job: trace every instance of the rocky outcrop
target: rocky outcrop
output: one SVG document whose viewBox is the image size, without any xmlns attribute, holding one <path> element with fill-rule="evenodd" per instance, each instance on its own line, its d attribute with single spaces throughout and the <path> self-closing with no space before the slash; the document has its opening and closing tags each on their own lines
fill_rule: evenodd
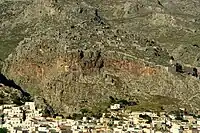
<svg viewBox="0 0 200 133">
<path fill-rule="evenodd" d="M 141 0 L 126 2 L 128 1 L 92 1 L 84 0 L 82 1 L 44 0 L 39 1 L 3 2 L 9 8 L 0 11 L 12 16 L 1 19 L 4 23 L 0 33 L 5 39 L 0 38 L 0 42 L 5 42 L 12 46 L 9 50 L 9 55 L 4 55 L 2 73 L 25 89 L 39 102 L 43 101 L 50 106 L 49 110 L 67 115 L 78 111 L 82 108 L 92 108 L 109 100 L 109 96 L 125 99 L 134 99 L 139 102 L 144 100 L 158 103 L 163 100 L 154 100 L 157 95 L 176 99 L 178 102 L 167 103 L 166 106 L 185 106 L 194 109 L 199 107 L 199 99 L 197 94 L 199 93 L 199 80 L 193 78 L 189 76 L 178 74 L 172 74 L 163 69 L 169 66 L 171 57 L 181 62 L 181 64 L 191 64 L 195 67 L 199 67 L 198 52 L 198 32 L 199 27 L 198 23 L 199 10 L 198 9 L 199 1 L 195 1 L 195 5 L 188 1 L 153 1 Z M 0 54 L 5 54 L 1 50 Z M 16 35 L 12 38 L 11 34 Z M 8 50 L 6 46 L 4 51 Z M 162 103 L 164 107 L 166 102 Z M 12 8 L 15 10 L 11 13 Z"/>
</svg>

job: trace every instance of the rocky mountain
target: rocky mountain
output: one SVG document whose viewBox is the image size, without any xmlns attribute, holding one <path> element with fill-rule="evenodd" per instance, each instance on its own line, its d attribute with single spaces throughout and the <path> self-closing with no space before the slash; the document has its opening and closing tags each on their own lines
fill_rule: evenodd
<svg viewBox="0 0 200 133">
<path fill-rule="evenodd" d="M 40 97 L 57 112 L 66 115 L 77 112 L 81 109 L 86 108 L 95 112 L 99 112 L 105 109 L 109 104 L 110 98 L 124 99 L 135 101 L 139 104 L 131 109 L 154 109 L 156 110 L 163 109 L 167 110 L 176 107 L 185 107 L 194 110 L 199 109 L 200 105 L 200 100 L 199 96 L 200 88 L 200 82 L 198 76 L 200 61 L 199 27 L 200 19 L 200 1 L 196 0 L 175 0 L 171 1 L 167 0 L 85 0 L 28 0 L 24 1 L 6 0 L 0 2 L 0 55 L 1 71 L 8 79 L 12 80 L 31 94 L 34 99 L 40 103 Z M 178 71 L 173 73 L 172 61 L 177 63 L 183 67 L 195 68 L 195 75 L 192 73 Z"/>
</svg>

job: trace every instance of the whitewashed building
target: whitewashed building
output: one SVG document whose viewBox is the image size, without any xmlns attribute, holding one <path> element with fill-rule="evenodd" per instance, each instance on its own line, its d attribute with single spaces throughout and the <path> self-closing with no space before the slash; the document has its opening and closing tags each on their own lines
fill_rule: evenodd
<svg viewBox="0 0 200 133">
<path fill-rule="evenodd" d="M 111 105 L 110 108 L 112 110 L 116 110 L 121 108 L 121 105 L 119 104 L 113 104 L 115 105 Z"/>
</svg>

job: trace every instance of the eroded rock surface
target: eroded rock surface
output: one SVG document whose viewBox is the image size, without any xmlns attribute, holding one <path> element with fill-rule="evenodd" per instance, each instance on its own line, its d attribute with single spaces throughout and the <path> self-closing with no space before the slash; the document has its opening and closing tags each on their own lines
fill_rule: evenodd
<svg viewBox="0 0 200 133">
<path fill-rule="evenodd" d="M 68 114 L 79 111 L 82 108 L 90 108 L 108 100 L 110 96 L 126 99 L 134 99 L 137 101 L 141 101 L 145 100 L 158 103 L 163 100 L 157 100 L 151 101 L 152 97 L 157 96 L 162 96 L 176 99 L 179 102 L 162 103 L 163 106 L 175 106 L 177 105 L 189 107 L 193 109 L 200 108 L 198 95 L 200 91 L 199 87 L 200 83 L 198 79 L 187 75 L 178 73 L 174 74 L 168 71 L 167 67 L 170 67 L 170 61 L 172 58 L 176 61 L 182 64 L 198 68 L 200 64 L 199 59 L 199 13 L 200 13 L 198 0 L 192 2 L 188 0 L 183 1 L 179 0 L 172 1 L 164 0 L 135 0 L 131 1 L 121 0 L 99 0 L 95 1 L 83 0 L 74 1 L 70 0 L 66 1 L 62 0 L 35 0 L 33 1 L 5 1 L 0 3 L 0 7 L 7 7 L 5 8 L 0 8 L 0 44 L 1 48 L 0 52 L 1 56 L 2 71 L 8 78 L 13 80 L 28 91 L 33 97 L 38 96 L 44 98 L 48 104 L 52 106 L 57 113 Z"/>
</svg>

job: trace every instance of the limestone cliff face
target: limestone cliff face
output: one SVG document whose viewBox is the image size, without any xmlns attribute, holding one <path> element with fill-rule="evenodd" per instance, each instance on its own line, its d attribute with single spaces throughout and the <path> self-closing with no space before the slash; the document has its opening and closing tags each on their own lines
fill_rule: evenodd
<svg viewBox="0 0 200 133">
<path fill-rule="evenodd" d="M 101 51 L 81 50 L 75 50 L 70 52 L 60 53 L 62 52 L 55 53 L 55 51 L 46 53 L 42 53 L 38 58 L 31 57 L 37 54 L 36 52 L 41 51 L 45 51 L 45 49 L 34 49 L 34 50 L 30 52 L 25 49 L 21 49 L 22 53 L 29 53 L 29 56 L 23 56 L 21 55 L 18 57 L 17 53 L 10 56 L 9 60 L 5 60 L 7 65 L 5 71 L 9 78 L 13 79 L 26 88 L 27 88 L 30 93 L 38 96 L 43 97 L 59 112 L 74 112 L 76 108 L 78 109 L 89 106 L 94 105 L 105 100 L 109 100 L 109 96 L 118 97 L 129 97 L 134 96 L 138 89 L 131 85 L 130 87 L 127 86 L 128 82 L 132 82 L 139 77 L 152 76 L 156 75 L 160 71 L 159 68 L 150 67 L 141 62 L 135 60 L 127 59 L 119 59 L 112 57 L 112 53 L 107 55 L 107 52 L 102 53 Z M 82 101 L 87 101 L 86 103 L 82 103 Z M 51 56 L 51 59 L 46 58 Z"/>
<path fill-rule="evenodd" d="M 8 78 L 13 80 L 33 95 L 44 98 L 48 104 L 52 106 L 56 112 L 67 114 L 79 111 L 82 108 L 96 106 L 101 103 L 109 100 L 109 96 L 126 99 L 133 99 L 139 102 L 144 100 L 158 103 L 163 100 L 154 99 L 157 95 L 172 98 L 180 102 L 162 103 L 163 106 L 168 105 L 178 105 L 189 106 L 194 109 L 199 107 L 199 80 L 190 76 L 170 73 L 165 68 L 170 66 L 170 59 L 173 57 L 175 61 L 195 67 L 199 67 L 199 44 L 198 46 L 199 28 L 199 0 L 194 4 L 189 1 L 176 1 L 170 2 L 166 0 L 158 1 L 137 0 L 137 1 L 122 1 L 116 0 L 94 1 L 82 0 L 84 1 L 44 0 L 35 0 L 37 1 L 3 2 L 0 6 L 7 6 L 8 8 L 1 10 L 1 14 L 7 14 L 7 17 L 1 15 L 2 26 L 0 28 L 0 42 L 4 49 L 0 53 L 6 57 L 0 58 L 3 65 L 2 71 Z M 5 47 L 7 43 L 11 47 Z M 7 49 L 9 54 L 4 53 Z"/>
<path fill-rule="evenodd" d="M 6 60 L 6 66 L 4 71 L 10 79 L 16 79 L 14 80 L 29 91 L 32 95 L 42 97 L 53 107 L 55 111 L 66 115 L 78 111 L 82 108 L 88 108 L 95 106 L 104 101 L 108 101 L 110 96 L 124 99 L 145 100 L 152 99 L 150 98 L 159 95 L 174 98 L 180 102 L 180 105 L 188 106 L 190 102 L 194 107 L 198 107 L 198 99 L 194 96 L 198 91 L 199 85 L 199 81 L 190 77 L 185 78 L 174 75 L 168 72 L 163 68 L 144 63 L 144 62 L 127 58 L 125 59 L 121 59 L 114 54 L 110 54 L 108 50 L 103 52 L 92 50 L 77 50 L 65 52 L 64 53 L 60 52 L 55 53 L 55 51 L 44 53 L 45 49 L 37 49 L 35 48 L 30 52 L 23 48 L 19 50 L 23 53 L 29 53 L 29 56 L 17 55 L 17 52 L 12 54 L 9 59 Z M 43 51 L 40 56 L 34 57 L 39 51 Z M 162 106 L 166 106 L 164 102 Z M 175 101 L 169 101 L 173 103 Z M 18 46 L 18 51 L 20 47 Z"/>
</svg>

